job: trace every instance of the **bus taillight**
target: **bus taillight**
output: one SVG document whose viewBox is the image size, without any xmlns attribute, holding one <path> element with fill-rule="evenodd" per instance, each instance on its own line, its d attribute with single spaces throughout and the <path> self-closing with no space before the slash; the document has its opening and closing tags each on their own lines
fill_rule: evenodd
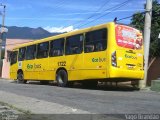
<svg viewBox="0 0 160 120">
<path fill-rule="evenodd" d="M 116 52 L 115 50 L 112 54 L 111 58 L 112 57 L 111 59 L 112 65 L 112 66 L 117 67 L 117 61 L 116 56 Z"/>
</svg>

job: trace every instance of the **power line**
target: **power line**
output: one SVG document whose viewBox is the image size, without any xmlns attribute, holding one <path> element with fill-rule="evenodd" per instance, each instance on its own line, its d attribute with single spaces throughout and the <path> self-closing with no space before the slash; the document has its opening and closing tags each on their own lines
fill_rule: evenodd
<svg viewBox="0 0 160 120">
<path fill-rule="evenodd" d="M 111 1 L 110 0 L 106 1 L 103 5 L 102 3 L 102 7 L 101 5 L 100 8 L 97 10 L 91 15 L 87 18 L 83 20 L 79 21 L 79 23 L 80 23 L 93 17 L 98 14 L 99 11 L 105 7 L 105 5 L 109 3 Z M 77 25 L 77 22 L 76 23 Z"/>
<path fill-rule="evenodd" d="M 107 12 L 106 14 L 102 15 L 99 17 L 91 21 L 90 23 L 96 21 L 97 19 L 100 19 L 102 17 L 109 14 L 115 10 L 119 9 L 120 8 L 127 4 L 128 2 L 132 0 L 127 0 L 115 6 L 106 9 L 104 11 L 99 14 L 103 14 L 103 12 L 105 12 L 111 10 L 110 12 Z M 96 14 L 96 12 L 103 8 L 106 4 L 109 3 L 110 0 L 109 0 L 103 4 L 93 15 L 90 16 L 86 19 L 82 21 L 86 21 L 91 18 L 94 17 Z M 83 27 L 82 26 L 89 24 L 89 23 L 85 23 L 86 24 L 78 25 L 78 27 L 77 28 Z M 64 30 L 66 27 L 63 27 L 62 29 L 59 30 Z M 78 23 L 77 22 L 73 24 L 72 25 L 73 26 Z M 66 26 L 69 27 L 69 26 Z M 70 30 L 73 31 L 73 30 Z M 113 10 L 112 10 L 113 9 Z M 80 21 L 81 22 L 81 21 Z M 71 26 L 71 25 L 70 25 Z"/>
<path fill-rule="evenodd" d="M 121 5 L 122 5 L 129 1 L 130 0 L 128 0 L 115 6 L 110 8 L 105 9 L 104 11 L 99 14 L 103 14 L 103 12 L 105 12 L 109 10 L 120 6 Z M 100 9 L 99 9 L 95 12 L 96 13 L 92 15 L 85 20 L 87 20 L 95 16 L 96 16 L 97 13 L 103 6 L 104 7 L 108 2 L 109 4 L 110 0 L 108 1 L 103 5 L 102 6 L 101 8 L 100 6 Z M 110 13 L 109 11 L 107 14 Z M 105 15 L 105 14 L 104 13 L 104 15 Z M 84 21 L 84 20 L 83 19 L 83 21 Z"/>
<path fill-rule="evenodd" d="M 116 20 L 119 21 L 133 17 L 133 15 L 126 17 Z M 145 14 L 147 12 L 142 12 L 139 14 Z M 133 14 L 136 15 L 140 13 L 138 13 Z"/>
<path fill-rule="evenodd" d="M 110 10 L 111 8 L 111 11 L 105 14 L 100 16 L 93 20 L 88 23 L 80 25 L 77 27 L 79 28 L 86 25 L 99 19 L 113 12 L 113 11 L 118 9 L 126 5 L 126 3 L 127 5 L 129 1 L 130 1 L 132 0 L 128 0 L 115 6 L 105 10 L 106 11 Z"/>
<path fill-rule="evenodd" d="M 63 0 L 59 1 L 59 2 L 54 8 L 56 9 L 62 7 L 64 4 L 65 0 Z M 53 8 L 52 10 L 54 10 Z"/>
<path fill-rule="evenodd" d="M 91 18 L 95 16 L 96 16 L 96 14 L 99 14 L 97 12 L 104 8 L 105 5 L 111 1 L 109 0 L 107 1 L 103 4 L 102 3 L 102 7 L 101 5 L 98 10 L 95 12 L 94 13 L 94 14 L 93 14 L 86 19 L 84 20 L 82 20 L 72 24 L 72 25 L 67 26 L 60 29 L 58 30 L 60 31 L 65 29 L 70 26 L 74 26 L 74 25 L 78 24 L 78 28 L 83 26 L 89 24 L 89 23 L 87 23 L 80 25 L 82 24 L 79 25 L 78 23 L 83 23 L 81 22 L 86 21 Z M 102 12 L 100 12 L 100 14 L 104 14 L 102 13 L 105 12 L 111 9 L 114 9 L 112 10 L 109 12 L 108 12 L 105 14 L 91 21 L 90 23 L 96 21 L 97 20 L 104 16 L 109 14 L 115 10 L 120 8 L 125 5 L 130 1 L 132 0 L 128 0 L 126 1 L 121 3 L 113 7 L 106 9 Z M 72 29 L 71 31 L 73 31 Z"/>
<path fill-rule="evenodd" d="M 87 20 L 93 17 L 97 14 L 98 11 L 99 11 L 105 7 L 105 5 L 110 2 L 110 0 L 106 1 L 104 4 L 101 5 L 95 12 L 87 18 L 83 20 L 81 20 L 72 24 L 73 27 L 75 25 L 79 23 L 82 23 L 83 21 Z M 69 26 L 64 27 L 58 31 L 60 31 L 60 30 L 64 30 L 66 27 L 69 27 Z M 71 25 L 70 26 L 71 26 Z"/>
<path fill-rule="evenodd" d="M 115 21 L 120 21 L 126 19 L 128 19 L 134 16 L 132 15 L 127 17 L 125 17 L 117 20 Z"/>
</svg>

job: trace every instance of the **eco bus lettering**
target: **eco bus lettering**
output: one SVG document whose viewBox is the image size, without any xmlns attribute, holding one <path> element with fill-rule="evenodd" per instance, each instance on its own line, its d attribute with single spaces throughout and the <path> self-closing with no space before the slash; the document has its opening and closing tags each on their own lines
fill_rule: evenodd
<svg viewBox="0 0 160 120">
<path fill-rule="evenodd" d="M 130 55 L 125 54 L 126 59 L 127 58 L 136 59 L 138 58 Z"/>
<path fill-rule="evenodd" d="M 33 67 L 33 65 L 29 64 L 27 65 L 27 69 L 32 69 Z"/>
<path fill-rule="evenodd" d="M 41 64 L 37 64 L 31 65 L 33 64 L 27 64 L 27 69 L 31 69 L 36 68 L 34 69 L 38 68 L 41 68 Z"/>
<path fill-rule="evenodd" d="M 106 58 L 102 58 L 98 57 L 100 58 L 92 58 L 92 62 L 105 62 L 106 60 Z"/>
<path fill-rule="evenodd" d="M 34 68 L 41 68 L 41 64 L 34 64 Z"/>
</svg>

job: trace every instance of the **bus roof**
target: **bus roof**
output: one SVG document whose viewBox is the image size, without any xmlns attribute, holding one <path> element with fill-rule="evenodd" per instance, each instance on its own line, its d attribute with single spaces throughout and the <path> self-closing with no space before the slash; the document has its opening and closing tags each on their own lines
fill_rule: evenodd
<svg viewBox="0 0 160 120">
<path fill-rule="evenodd" d="M 114 22 L 110 22 L 108 23 L 102 24 L 90 27 L 86 28 L 73 31 L 66 33 L 61 34 L 49 37 L 41 39 L 26 43 L 20 45 L 14 48 L 13 49 L 13 50 L 23 47 L 31 45 L 40 43 L 48 41 L 57 39 L 67 37 L 73 35 L 82 33 L 90 31 L 95 29 L 99 29 L 102 28 L 107 25 L 112 24 L 116 24 Z"/>
</svg>

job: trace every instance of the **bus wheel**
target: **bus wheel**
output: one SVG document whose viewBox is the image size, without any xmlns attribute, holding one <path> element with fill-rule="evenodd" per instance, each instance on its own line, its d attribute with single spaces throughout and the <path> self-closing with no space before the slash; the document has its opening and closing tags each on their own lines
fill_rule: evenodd
<svg viewBox="0 0 160 120">
<path fill-rule="evenodd" d="M 58 86 L 63 87 L 67 87 L 68 81 L 68 76 L 65 70 L 59 70 L 56 76 L 56 79 Z"/>
<path fill-rule="evenodd" d="M 22 72 L 18 72 L 17 77 L 17 82 L 20 83 L 26 83 L 27 81 L 28 80 L 24 80 L 24 76 Z"/>
</svg>

